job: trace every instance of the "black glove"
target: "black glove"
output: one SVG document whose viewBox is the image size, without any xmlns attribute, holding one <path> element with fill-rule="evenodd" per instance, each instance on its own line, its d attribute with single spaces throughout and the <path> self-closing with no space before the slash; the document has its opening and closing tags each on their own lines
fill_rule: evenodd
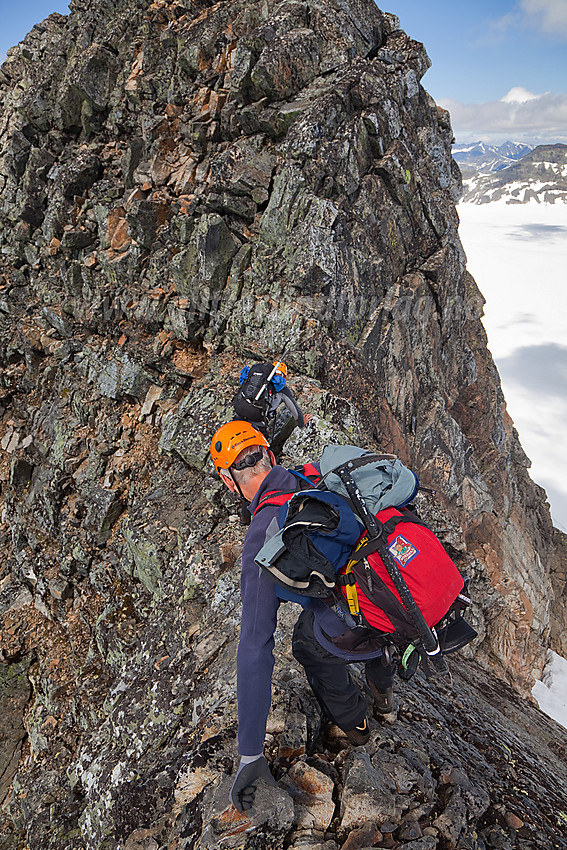
<svg viewBox="0 0 567 850">
<path fill-rule="evenodd" d="M 242 812 L 251 808 L 253 804 L 258 780 L 262 779 L 269 785 L 276 786 L 277 784 L 269 769 L 266 758 L 263 755 L 254 761 L 244 765 L 240 765 L 229 795 L 230 800 L 238 811 Z"/>
</svg>

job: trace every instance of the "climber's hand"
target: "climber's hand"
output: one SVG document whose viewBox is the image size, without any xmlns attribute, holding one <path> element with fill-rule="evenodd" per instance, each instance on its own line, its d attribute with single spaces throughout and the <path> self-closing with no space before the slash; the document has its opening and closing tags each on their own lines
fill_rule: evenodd
<svg viewBox="0 0 567 850">
<path fill-rule="evenodd" d="M 238 811 L 242 812 L 251 808 L 254 802 L 254 798 L 256 791 L 258 780 L 262 779 L 269 785 L 276 786 L 277 784 L 270 771 L 265 756 L 261 755 L 256 760 L 246 763 L 240 763 L 236 776 L 229 795 L 230 800 Z"/>
</svg>

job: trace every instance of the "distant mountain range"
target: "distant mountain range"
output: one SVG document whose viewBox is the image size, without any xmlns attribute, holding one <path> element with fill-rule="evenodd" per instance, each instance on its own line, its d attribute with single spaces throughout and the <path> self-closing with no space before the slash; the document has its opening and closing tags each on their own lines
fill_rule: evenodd
<svg viewBox="0 0 567 850">
<path fill-rule="evenodd" d="M 482 204 L 502 200 L 509 204 L 524 204 L 532 201 L 552 203 L 559 201 L 567 203 L 567 145 L 563 144 L 541 145 L 516 158 L 509 164 L 497 169 L 488 167 L 490 146 L 484 145 L 486 153 L 486 165 L 478 169 L 469 166 L 461 167 L 463 175 L 463 193 L 462 202 Z M 481 159 L 481 152 L 466 151 L 464 146 L 459 146 L 455 159 L 459 162 L 458 156 L 470 153 L 472 158 Z M 503 148 L 510 145 L 509 149 L 512 153 L 522 146 L 507 143 Z"/>
<path fill-rule="evenodd" d="M 500 146 L 490 145 L 480 141 L 461 145 L 454 145 L 452 150 L 453 158 L 459 163 L 464 180 L 479 173 L 488 173 L 500 170 L 510 165 L 530 152 L 534 147 L 521 143 L 517 143 L 508 141 Z"/>
</svg>

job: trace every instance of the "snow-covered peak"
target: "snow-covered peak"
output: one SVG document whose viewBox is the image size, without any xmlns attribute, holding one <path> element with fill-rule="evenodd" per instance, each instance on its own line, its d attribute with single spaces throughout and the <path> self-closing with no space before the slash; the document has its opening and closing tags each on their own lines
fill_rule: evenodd
<svg viewBox="0 0 567 850">
<path fill-rule="evenodd" d="M 492 169 L 492 173 L 476 173 L 463 169 L 463 193 L 462 202 L 469 203 L 484 204 L 498 201 L 510 204 L 522 204 L 532 202 L 544 203 L 567 202 L 567 144 L 540 145 L 518 160 L 501 169 Z"/>
<path fill-rule="evenodd" d="M 522 87 L 513 87 L 508 93 L 501 98 L 501 102 L 506 103 L 524 103 L 541 97 L 529 91 Z"/>
<path fill-rule="evenodd" d="M 505 168 L 531 151 L 531 147 L 523 143 L 508 141 L 499 146 L 480 141 L 471 143 L 453 146 L 453 156 L 462 169 L 464 177 L 471 177 L 475 173 L 487 174 Z"/>
</svg>

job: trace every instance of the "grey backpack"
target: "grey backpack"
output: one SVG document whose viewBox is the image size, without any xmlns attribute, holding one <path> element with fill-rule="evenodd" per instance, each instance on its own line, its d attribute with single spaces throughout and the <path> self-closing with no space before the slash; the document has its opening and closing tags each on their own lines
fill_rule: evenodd
<svg viewBox="0 0 567 850">
<path fill-rule="evenodd" d="M 348 494 L 343 483 L 334 470 L 351 463 L 350 474 L 362 497 L 369 512 L 374 515 L 388 507 L 401 507 L 410 503 L 415 497 L 419 488 L 418 477 L 395 456 L 388 454 L 377 454 L 351 445 L 329 445 L 324 448 L 320 461 L 320 467 L 324 482 L 328 490 L 348 498 Z"/>
</svg>

